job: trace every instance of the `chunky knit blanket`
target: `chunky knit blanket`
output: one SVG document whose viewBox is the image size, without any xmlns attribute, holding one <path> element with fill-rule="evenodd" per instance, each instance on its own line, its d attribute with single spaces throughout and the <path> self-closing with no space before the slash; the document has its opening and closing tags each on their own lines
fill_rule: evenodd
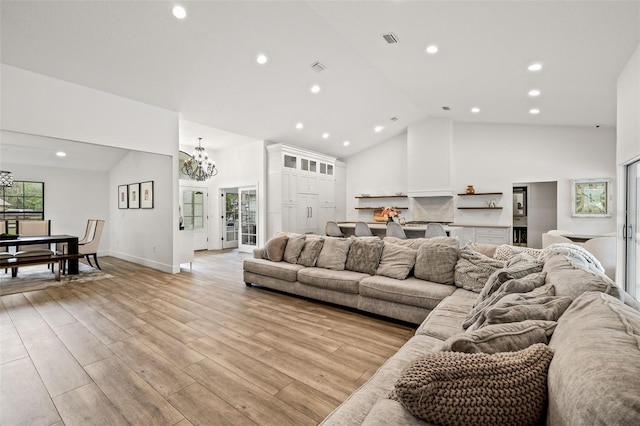
<svg viewBox="0 0 640 426">
<path fill-rule="evenodd" d="M 557 253 L 564 254 L 571 264 L 575 266 L 587 269 L 596 270 L 604 274 L 604 269 L 599 261 L 589 252 L 582 247 L 571 243 L 553 243 L 542 250 L 542 251 L 537 259 L 543 262 L 550 256 Z"/>
</svg>

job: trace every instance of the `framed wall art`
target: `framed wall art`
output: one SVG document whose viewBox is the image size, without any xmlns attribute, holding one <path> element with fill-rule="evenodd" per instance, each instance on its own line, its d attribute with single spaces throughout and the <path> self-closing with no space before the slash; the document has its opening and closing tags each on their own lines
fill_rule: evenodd
<svg viewBox="0 0 640 426">
<path fill-rule="evenodd" d="M 603 178 L 597 179 L 584 179 L 572 180 L 572 217 L 611 217 L 610 211 L 612 200 L 612 195 L 610 187 L 611 179 Z"/>
<path fill-rule="evenodd" d="M 127 209 L 128 207 L 128 185 L 119 185 L 118 188 L 118 208 L 121 209 Z"/>
<path fill-rule="evenodd" d="M 153 181 L 148 181 L 140 183 L 140 207 L 144 209 L 152 209 L 154 206 L 154 192 Z"/>
<path fill-rule="evenodd" d="M 128 187 L 129 205 L 129 209 L 136 209 L 140 208 L 140 186 L 139 182 L 134 184 L 129 184 Z"/>
</svg>

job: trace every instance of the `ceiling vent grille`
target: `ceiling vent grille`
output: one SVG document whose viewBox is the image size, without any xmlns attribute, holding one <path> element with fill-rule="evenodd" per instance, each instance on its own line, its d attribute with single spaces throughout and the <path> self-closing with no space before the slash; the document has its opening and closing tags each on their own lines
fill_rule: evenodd
<svg viewBox="0 0 640 426">
<path fill-rule="evenodd" d="M 385 33 L 387 34 L 382 34 L 382 36 L 387 43 L 390 44 L 395 44 L 399 42 L 398 38 L 392 33 Z"/>
<path fill-rule="evenodd" d="M 315 71 L 319 73 L 324 71 L 326 68 L 326 66 L 318 61 L 317 61 L 312 64 L 311 63 L 311 68 Z"/>
</svg>

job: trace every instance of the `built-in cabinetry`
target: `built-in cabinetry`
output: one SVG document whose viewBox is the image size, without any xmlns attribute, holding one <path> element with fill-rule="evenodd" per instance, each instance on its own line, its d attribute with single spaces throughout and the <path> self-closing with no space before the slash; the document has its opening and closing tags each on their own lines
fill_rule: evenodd
<svg viewBox="0 0 640 426">
<path fill-rule="evenodd" d="M 473 227 L 469 226 L 464 226 L 463 236 L 463 240 L 460 245 L 463 246 L 469 243 L 473 243 L 494 244 L 498 245 L 505 244 L 509 244 L 510 242 L 509 227 L 503 227 L 477 226 Z"/>
<path fill-rule="evenodd" d="M 401 212 L 408 209 L 408 207 L 399 205 L 408 198 L 407 195 L 380 195 L 372 196 L 366 195 L 368 196 L 356 196 L 355 198 L 359 200 L 358 205 L 354 208 L 357 210 L 370 210 L 373 214 L 373 220 L 378 221 L 386 221 L 386 216 L 382 216 L 382 210 L 386 207 L 393 207 L 399 212 Z M 382 206 L 379 204 L 385 204 Z"/>
<path fill-rule="evenodd" d="M 275 144 L 267 147 L 267 210 L 268 214 L 267 225 L 268 237 L 279 231 L 306 233 L 323 233 L 326 221 L 335 219 L 335 158 L 283 144 Z"/>
</svg>

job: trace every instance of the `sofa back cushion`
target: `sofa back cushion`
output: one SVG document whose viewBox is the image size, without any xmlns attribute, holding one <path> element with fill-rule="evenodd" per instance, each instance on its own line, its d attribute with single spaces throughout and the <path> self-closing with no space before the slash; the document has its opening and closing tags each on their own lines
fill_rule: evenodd
<svg viewBox="0 0 640 426">
<path fill-rule="evenodd" d="M 288 263 L 297 264 L 300 255 L 304 247 L 305 239 L 305 235 L 296 233 L 288 233 L 288 240 L 283 257 L 283 260 Z"/>
<path fill-rule="evenodd" d="M 305 266 L 312 267 L 316 265 L 317 259 L 321 251 L 323 245 L 324 239 L 322 238 L 306 238 L 305 243 L 298 260 L 298 264 Z"/>
<path fill-rule="evenodd" d="M 284 233 L 278 233 L 273 237 L 268 240 L 265 245 L 263 254 L 266 259 L 271 261 L 278 262 L 282 261 L 288 240 L 288 236 Z"/>
<path fill-rule="evenodd" d="M 377 237 L 351 237 L 351 243 L 346 263 L 345 268 L 352 271 L 366 273 L 370 275 L 375 275 L 381 256 L 384 243 L 382 240 Z"/>
<path fill-rule="evenodd" d="M 402 280 L 406 279 L 415 264 L 417 252 L 417 250 L 407 247 L 395 244 L 384 242 L 383 248 L 379 264 L 375 274 Z"/>
<path fill-rule="evenodd" d="M 547 424 L 560 425 L 626 425 L 637 424 L 640 417 L 640 312 L 626 305 L 612 296 L 599 292 L 586 292 L 576 299 L 560 319 L 549 344 L 556 352 L 549 369 L 548 384 L 549 403 L 547 415 Z"/>
<path fill-rule="evenodd" d="M 316 266 L 322 268 L 341 271 L 345 269 L 345 265 L 350 246 L 351 240 L 347 238 L 331 237 L 325 237 L 323 245 L 316 262 Z"/>
<path fill-rule="evenodd" d="M 458 255 L 459 249 L 455 246 L 436 243 L 434 244 L 428 242 L 421 245 L 418 249 L 414 274 L 417 278 L 443 284 L 454 284 L 455 280 L 455 267 L 458 260 Z"/>
<path fill-rule="evenodd" d="M 385 236 L 383 240 L 390 243 L 404 246 L 412 248 L 417 249 L 425 243 L 436 244 L 442 244 L 451 246 L 455 247 L 459 247 L 459 243 L 457 237 L 444 237 L 420 238 L 402 239 L 395 237 Z"/>
</svg>

